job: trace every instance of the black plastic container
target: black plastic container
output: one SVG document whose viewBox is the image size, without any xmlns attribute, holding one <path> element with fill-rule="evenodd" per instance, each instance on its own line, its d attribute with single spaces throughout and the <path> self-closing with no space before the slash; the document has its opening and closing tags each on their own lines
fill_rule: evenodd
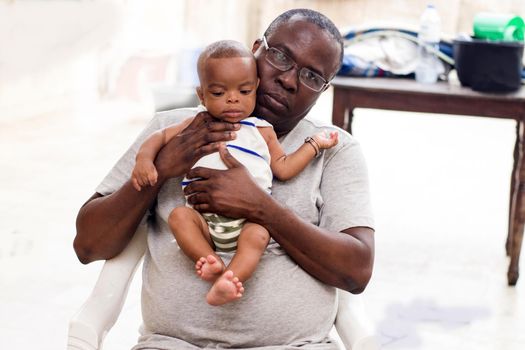
<svg viewBox="0 0 525 350">
<path fill-rule="evenodd" d="M 462 85 L 469 86 L 474 90 L 486 92 L 508 92 L 518 90 L 521 86 L 521 75 L 523 66 L 522 61 L 524 47 L 523 42 L 513 41 L 491 41 L 475 39 L 468 40 L 458 39 L 453 42 L 454 55 L 455 65 L 459 79 Z"/>
</svg>

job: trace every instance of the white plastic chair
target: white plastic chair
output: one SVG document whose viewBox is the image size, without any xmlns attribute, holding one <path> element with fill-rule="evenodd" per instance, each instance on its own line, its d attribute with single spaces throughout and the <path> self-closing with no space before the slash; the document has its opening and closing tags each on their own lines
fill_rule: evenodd
<svg viewBox="0 0 525 350">
<path fill-rule="evenodd" d="M 96 284 L 91 294 L 83 305 L 70 321 L 67 350 L 101 350 L 104 338 L 115 323 L 123 307 L 133 276 L 143 257 L 146 247 L 146 227 L 140 226 L 132 240 L 121 254 L 114 258 L 105 262 Z M 371 324 L 367 316 L 360 296 L 351 294 L 345 291 L 338 290 L 339 304 L 335 325 L 338 334 L 347 350 L 378 350 L 379 346 Z"/>
</svg>

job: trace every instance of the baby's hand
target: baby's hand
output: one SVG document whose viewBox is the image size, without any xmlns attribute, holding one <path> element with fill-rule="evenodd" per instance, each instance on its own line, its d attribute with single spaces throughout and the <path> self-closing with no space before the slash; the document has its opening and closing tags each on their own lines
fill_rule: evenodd
<svg viewBox="0 0 525 350">
<path fill-rule="evenodd" d="M 137 161 L 134 169 L 132 173 L 132 183 L 134 187 L 137 191 L 141 191 L 141 187 L 148 185 L 152 186 L 156 184 L 158 176 L 157 170 L 154 165 L 151 161 L 141 161 Z"/>
<path fill-rule="evenodd" d="M 338 133 L 337 131 L 333 131 L 329 133 L 325 130 L 313 136 L 313 138 L 318 145 L 319 145 L 320 149 L 328 149 L 334 147 L 338 142 Z"/>
</svg>

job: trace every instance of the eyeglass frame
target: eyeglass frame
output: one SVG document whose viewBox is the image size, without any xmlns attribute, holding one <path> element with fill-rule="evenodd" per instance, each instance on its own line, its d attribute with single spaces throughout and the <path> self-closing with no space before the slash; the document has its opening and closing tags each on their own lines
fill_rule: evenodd
<svg viewBox="0 0 525 350">
<path fill-rule="evenodd" d="M 298 77 L 298 81 L 303 85 L 309 89 L 315 92 L 321 92 L 329 86 L 331 80 L 328 81 L 319 74 L 306 67 L 301 67 L 297 73 Z M 267 55 L 265 55 L 265 59 L 271 66 L 280 71 L 283 72 L 289 71 L 291 69 L 295 66 L 295 67 L 299 68 L 298 64 L 291 58 L 285 53 L 278 49 L 274 47 L 270 47 L 265 36 L 263 35 L 261 40 L 263 44 L 264 50 L 268 51 L 272 49 L 278 52 L 288 59 L 291 63 L 290 67 L 286 69 L 281 69 L 283 68 L 278 67 L 267 58 Z M 322 86 L 317 90 L 310 86 L 305 83 L 301 78 L 301 71 L 305 70 L 319 77 L 324 82 Z"/>
</svg>

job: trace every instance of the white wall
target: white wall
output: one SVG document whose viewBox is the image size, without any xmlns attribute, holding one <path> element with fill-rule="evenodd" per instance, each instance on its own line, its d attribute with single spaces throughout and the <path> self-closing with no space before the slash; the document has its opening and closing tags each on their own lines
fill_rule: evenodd
<svg viewBox="0 0 525 350">
<path fill-rule="evenodd" d="M 96 103 L 101 95 L 107 94 L 114 80 L 118 80 L 118 71 L 133 53 L 143 50 L 172 50 L 174 41 L 181 37 L 184 1 L 152 0 L 145 1 L 139 0 L 52 0 L 44 1 L 27 0 L 0 2 L 0 117 L 0 121 L 77 108 L 90 103 Z"/>
<path fill-rule="evenodd" d="M 0 120 L 33 114 L 38 111 L 46 112 L 70 103 L 70 99 L 77 90 L 96 92 L 98 77 L 98 55 L 104 52 L 121 24 L 122 12 L 114 1 L 13 1 L 0 3 L 0 105 Z"/>
<path fill-rule="evenodd" d="M 77 110 L 96 103 L 102 98 L 125 98 L 141 102 L 148 89 L 147 84 L 160 81 L 171 83 L 177 79 L 177 73 L 172 67 L 180 65 L 180 50 L 201 47 L 212 41 L 226 38 L 238 40 L 249 46 L 259 37 L 272 19 L 285 10 L 296 7 L 308 7 L 325 13 L 340 27 L 377 22 L 393 22 L 417 26 L 419 17 L 428 0 L 273 0 L 266 1 L 244 0 L 5 0 L 0 0 L 0 121 L 31 117 L 54 111 Z M 481 11 L 513 12 L 525 16 L 525 0 L 433 0 L 441 14 L 444 32 L 453 34 L 459 31 L 469 32 L 474 14 Z M 188 64 L 184 73 L 190 72 L 192 68 Z"/>
</svg>

